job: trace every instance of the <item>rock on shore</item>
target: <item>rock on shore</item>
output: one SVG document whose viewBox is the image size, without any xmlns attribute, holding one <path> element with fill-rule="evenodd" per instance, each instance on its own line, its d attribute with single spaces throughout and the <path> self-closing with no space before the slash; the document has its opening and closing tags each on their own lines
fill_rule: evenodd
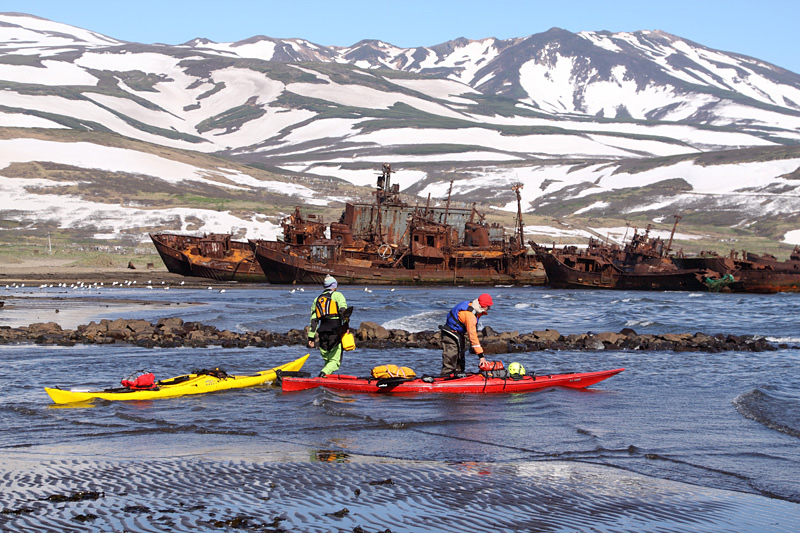
<svg viewBox="0 0 800 533">
<path fill-rule="evenodd" d="M 233 332 L 197 322 L 185 322 L 180 318 L 164 318 L 154 324 L 142 319 L 103 320 L 79 326 L 74 330 L 64 329 L 55 322 L 35 323 L 25 327 L 0 327 L 0 344 L 17 343 L 30 343 L 69 346 L 79 344 L 115 344 L 120 343 L 145 347 L 195 347 L 218 346 L 229 348 L 254 346 L 263 347 L 306 344 L 307 329 L 278 333 L 263 331 Z M 757 352 L 789 347 L 783 344 L 775 346 L 761 336 L 693 333 L 671 334 L 638 334 L 628 327 L 617 333 L 609 332 L 562 335 L 557 331 L 549 329 L 527 333 L 513 332 L 495 332 L 491 327 L 485 327 L 480 331 L 481 343 L 487 355 L 550 350 L 645 350 L 717 352 L 726 351 L 740 351 Z M 382 349 L 407 348 L 440 349 L 440 333 L 436 331 L 410 332 L 397 329 L 387 329 L 373 322 L 362 322 L 355 334 L 358 347 Z"/>
</svg>

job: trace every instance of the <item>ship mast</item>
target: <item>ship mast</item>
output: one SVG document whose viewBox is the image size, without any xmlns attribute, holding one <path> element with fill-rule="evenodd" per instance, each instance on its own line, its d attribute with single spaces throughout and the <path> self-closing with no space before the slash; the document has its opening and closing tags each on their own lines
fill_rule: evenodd
<svg viewBox="0 0 800 533">
<path fill-rule="evenodd" d="M 444 217 L 443 223 L 446 224 L 448 223 L 448 217 L 451 198 L 452 189 L 453 187 L 453 179 L 451 179 L 450 182 L 447 199 L 446 203 L 446 207 Z"/>
<path fill-rule="evenodd" d="M 520 191 L 523 187 L 523 184 L 519 183 L 512 186 L 512 190 L 515 193 L 517 201 L 517 226 L 515 229 L 515 240 L 519 249 L 523 249 L 523 224 L 522 220 L 521 199 L 521 195 Z"/>
<path fill-rule="evenodd" d="M 662 251 L 662 256 L 669 253 L 673 240 L 673 239 L 678 222 L 681 218 L 681 216 L 677 215 L 673 215 L 675 219 L 675 220 L 670 236 L 666 249 L 663 253 Z"/>
<path fill-rule="evenodd" d="M 387 198 L 390 191 L 390 179 L 392 171 L 391 167 L 389 163 L 384 163 L 383 166 L 382 173 L 378 175 L 376 195 L 376 203 L 377 211 L 376 218 L 377 234 L 378 242 L 383 242 L 382 231 L 382 227 L 381 204 L 383 199 Z"/>
</svg>

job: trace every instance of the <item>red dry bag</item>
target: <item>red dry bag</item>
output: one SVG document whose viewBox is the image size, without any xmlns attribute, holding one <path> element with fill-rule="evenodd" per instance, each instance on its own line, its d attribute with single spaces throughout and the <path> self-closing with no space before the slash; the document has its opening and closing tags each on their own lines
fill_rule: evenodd
<svg viewBox="0 0 800 533">
<path fill-rule="evenodd" d="M 124 387 L 135 390 L 146 390 L 156 388 L 154 373 L 146 373 L 138 376 L 133 380 L 127 379 L 122 379 L 121 383 Z"/>
</svg>

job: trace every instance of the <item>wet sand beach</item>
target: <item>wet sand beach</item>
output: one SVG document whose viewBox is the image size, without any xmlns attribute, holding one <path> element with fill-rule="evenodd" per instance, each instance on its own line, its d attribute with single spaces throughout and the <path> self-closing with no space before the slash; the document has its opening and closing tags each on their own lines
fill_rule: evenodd
<svg viewBox="0 0 800 533">
<path fill-rule="evenodd" d="M 154 285 L 165 285 L 189 287 L 236 287 L 238 283 L 220 282 L 204 278 L 188 277 L 168 272 L 162 263 L 156 264 L 152 269 L 140 264 L 135 270 L 124 267 L 79 267 L 69 266 L 67 261 L 49 260 L 29 260 L 24 262 L 0 264 L 0 285 L 25 283 L 29 285 L 54 284 L 62 283 L 71 284 L 76 283 L 112 285 L 114 282 L 121 283 L 128 281 L 135 282 L 140 286 L 150 281 Z"/>
<path fill-rule="evenodd" d="M 179 459 L 117 460 L 107 458 L 62 459 L 16 451 L 0 460 L 3 487 L 1 525 L 8 531 L 216 531 L 229 530 L 322 532 L 339 531 L 401 532 L 528 531 L 688 531 L 699 532 L 740 531 L 796 531 L 800 524 L 800 511 L 795 504 L 737 492 L 711 489 L 656 479 L 596 465 L 558 462 L 513 464 L 408 462 L 341 455 L 330 460 L 300 461 L 290 455 L 281 461 L 220 461 L 199 457 Z"/>
</svg>

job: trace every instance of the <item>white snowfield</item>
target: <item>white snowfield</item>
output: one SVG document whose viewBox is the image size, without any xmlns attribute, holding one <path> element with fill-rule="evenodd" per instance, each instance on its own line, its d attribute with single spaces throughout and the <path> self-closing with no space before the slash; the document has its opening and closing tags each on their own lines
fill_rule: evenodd
<svg viewBox="0 0 800 533">
<path fill-rule="evenodd" d="M 451 184 L 424 165 L 437 163 L 458 172 L 454 193 L 478 192 L 516 212 L 511 185 L 522 182 L 523 209 L 530 213 L 542 198 L 589 198 L 576 214 L 592 216 L 610 207 L 602 193 L 678 179 L 684 180 L 692 189 L 636 208 L 630 212 L 655 209 L 677 214 L 682 207 L 699 204 L 740 209 L 745 227 L 752 217 L 800 212 L 800 193 L 795 181 L 784 177 L 800 168 L 800 159 L 700 166 L 689 160 L 634 173 L 618 172 L 617 160 L 671 156 L 745 147 L 769 147 L 800 140 L 800 85 L 791 74 L 753 58 L 708 49 L 662 32 L 611 33 L 583 32 L 576 36 L 604 54 L 636 50 L 662 74 L 658 82 L 636 83 L 636 73 L 620 63 L 607 72 L 583 65 L 554 42 L 530 58 L 522 58 L 510 73 L 497 65 L 508 42 L 491 39 L 457 41 L 445 47 L 403 49 L 380 41 L 357 46 L 370 48 L 348 78 L 309 64 L 287 66 L 292 76 L 246 66 L 254 61 L 231 63 L 237 59 L 271 61 L 284 45 L 305 59 L 344 64 L 357 47 L 322 47 L 301 39 L 256 38 L 237 43 L 216 43 L 199 39 L 181 46 L 124 47 L 124 42 L 86 30 L 26 15 L 1 13 L 0 53 L 24 57 L 20 64 L 0 63 L 0 127 L 107 130 L 156 145 L 205 153 L 224 151 L 301 174 L 341 179 L 360 186 L 372 186 L 381 164 L 389 161 L 397 171 L 392 180 L 403 188 L 425 185 L 419 196 L 442 200 Z M 257 188 L 297 197 L 299 204 L 329 204 L 347 199 L 321 197 L 297 182 L 265 182 L 231 169 L 204 169 L 151 154 L 81 142 L 67 143 L 29 139 L 21 132 L 19 138 L 0 140 L 0 179 L 3 189 L 0 217 L 32 224 L 54 220 L 66 227 L 97 227 L 97 236 L 110 237 L 169 220 L 185 231 L 232 232 L 252 238 L 272 238 L 279 230 L 276 221 L 253 216 L 246 220 L 224 212 L 106 205 L 46 192 L 55 182 L 2 178 L 3 169 L 16 162 L 48 161 L 83 168 L 149 176 L 170 183 L 189 181 L 230 188 Z M 480 90 L 500 82 L 523 96 L 492 113 L 493 95 Z M 430 69 L 449 69 L 446 79 L 429 77 Z M 691 91 L 685 83 L 715 88 L 715 92 Z M 786 233 L 787 242 L 800 241 L 800 229 Z M 388 77 L 381 69 L 405 70 L 403 74 Z M 241 122 L 218 119 L 239 113 Z M 726 91 L 742 95 L 737 100 L 724 98 Z M 691 125 L 697 115 L 708 118 Z"/>
<path fill-rule="evenodd" d="M 545 246 L 553 244 L 560 245 L 559 239 L 579 237 L 587 239 L 592 238 L 619 244 L 629 242 L 635 232 L 643 233 L 647 228 L 627 227 L 599 227 L 589 230 L 560 227 L 528 225 L 523 227 L 524 234 L 535 235 L 539 240 L 538 244 Z M 650 229 L 647 234 L 651 237 L 658 237 L 667 242 L 672 232 L 658 229 Z M 676 231 L 672 237 L 676 240 L 699 240 L 704 236 L 688 234 Z M 543 240 L 546 236 L 550 240 Z"/>
<path fill-rule="evenodd" d="M 689 202 L 697 195 L 715 196 L 720 203 L 739 202 L 755 215 L 800 210 L 800 186 L 780 176 L 799 168 L 800 160 L 784 160 L 733 165 L 701 166 L 687 161 L 634 174 L 614 173 L 615 166 L 593 165 L 576 170 L 570 165 L 528 165 L 505 169 L 478 167 L 469 169 L 474 177 L 454 182 L 454 193 L 460 194 L 479 189 L 493 189 L 497 197 L 510 198 L 503 209 L 514 212 L 517 205 L 509 191 L 513 184 L 523 182 L 522 203 L 525 211 L 531 213 L 530 205 L 540 197 L 581 184 L 592 184 L 591 188 L 570 196 L 576 198 L 591 194 L 645 185 L 679 177 L 692 186 L 692 191 L 666 199 L 661 207 L 671 212 L 680 212 L 681 202 Z M 271 220 L 255 216 L 245 219 L 223 212 L 195 209 L 146 209 L 130 205 L 116 206 L 48 193 L 46 188 L 64 184 L 55 181 L 0 177 L 4 197 L 0 205 L 3 218 L 36 223 L 57 221 L 64 228 L 96 227 L 98 236 L 119 237 L 128 234 L 126 228 L 157 226 L 169 221 L 184 231 L 207 232 L 230 232 L 249 238 L 274 238 L 280 231 L 277 218 Z M 14 162 L 48 161 L 82 168 L 149 176 L 173 183 L 192 181 L 228 188 L 259 187 L 282 194 L 295 195 L 301 204 L 329 204 L 347 198 L 317 198 L 312 190 L 296 183 L 262 181 L 235 170 L 219 167 L 213 172 L 152 154 L 85 143 L 66 143 L 28 139 L 0 140 L 0 172 Z M 338 178 L 360 186 L 374 186 L 377 171 L 368 169 L 352 170 L 339 166 L 305 166 L 286 166 L 288 170 Z M 430 177 L 426 171 L 397 168 L 391 179 L 403 189 Z M 438 182 L 427 186 L 419 193 L 421 197 L 429 195 L 436 201 L 446 197 L 450 183 Z M 758 190 L 777 183 L 794 188 L 778 194 Z M 575 212 L 588 213 L 605 208 L 605 202 L 597 202 Z M 556 236 L 572 234 L 555 227 L 537 232 Z M 785 242 L 800 243 L 800 230 L 787 233 Z M 612 231 L 599 228 L 596 232 L 603 234 Z M 654 206 L 639 206 L 638 210 L 645 210 Z M 143 232 L 138 238 L 147 239 Z"/>
<path fill-rule="evenodd" d="M 376 44 L 388 58 L 380 65 L 393 69 L 398 62 L 409 63 L 408 71 L 423 72 L 430 68 L 455 68 L 450 79 L 387 79 L 388 83 L 414 91 L 418 96 L 357 84 L 335 83 L 329 76 L 305 67 L 296 67 L 324 83 L 284 83 L 256 70 L 228 66 L 210 71 L 207 76 L 192 72 L 190 63 L 212 54 L 238 58 L 273 59 L 277 40 L 261 39 L 240 43 L 214 43 L 201 40 L 174 48 L 197 51 L 197 56 L 173 57 L 169 47 L 143 52 L 103 50 L 104 46 L 125 44 L 92 32 L 30 16 L 2 14 L 0 20 L 8 25 L 0 39 L 0 50 L 41 56 L 40 64 L 19 65 L 0 64 L 0 81 L 49 86 L 95 87 L 100 81 L 93 72 L 104 71 L 117 77 L 119 86 L 130 98 L 82 90 L 83 101 L 53 95 L 1 90 L 0 104 L 8 109 L 35 110 L 40 116 L 7 111 L 0 115 L 0 126 L 59 127 L 59 122 L 46 116 L 60 115 L 98 124 L 128 137 L 172 147 L 210 152 L 229 149 L 259 153 L 263 146 L 286 149 L 306 136 L 286 137 L 318 115 L 312 111 L 277 105 L 280 96 L 298 95 L 339 106 L 384 110 L 403 104 L 429 116 L 483 124 L 485 130 L 465 144 L 487 142 L 494 151 L 512 151 L 537 157 L 623 157 L 660 156 L 696 150 L 732 148 L 770 144 L 762 132 L 754 136 L 753 127 L 777 128 L 772 137 L 800 139 L 800 116 L 745 105 L 702 94 L 686 94 L 669 85 L 638 87 L 624 67 L 615 67 L 612 80 L 600 79 L 577 83 L 575 60 L 553 49 L 547 63 L 541 57 L 525 62 L 519 70 L 519 83 L 540 111 L 553 114 L 553 119 L 476 114 L 477 101 L 466 96 L 482 94 L 472 87 L 491 79 L 473 80 L 479 69 L 499 56 L 496 38 L 465 42 L 446 53 L 429 51 L 423 58 L 412 59 L 419 49 L 402 49 L 383 43 Z M 664 59 L 667 53 L 678 53 L 702 63 L 709 86 L 730 90 L 748 89 L 747 96 L 777 106 L 800 102 L 800 89 L 758 77 L 754 67 L 766 68 L 762 62 L 691 46 L 677 39 L 670 48 L 648 42 L 645 47 L 635 34 L 600 35 L 589 32 L 578 35 L 604 49 L 619 50 L 619 43 L 639 47 L 664 69 L 678 74 Z M 634 119 L 646 119 L 653 110 L 668 109 L 662 120 L 682 121 L 711 105 L 717 126 L 747 123 L 750 131 L 717 131 L 688 126 L 597 122 L 594 117 L 615 117 L 622 110 Z M 200 124 L 239 106 L 259 107 L 264 113 L 235 128 L 200 130 Z M 506 126 L 539 126 L 575 130 L 575 134 L 566 139 L 557 132 L 515 142 L 513 136 L 499 131 Z M 364 147 L 379 148 L 388 144 L 384 137 L 350 138 L 361 132 L 360 123 L 371 119 L 353 120 L 351 129 L 327 132 L 332 142 L 365 142 Z M 384 130 L 391 146 L 420 144 L 419 135 L 392 128 Z M 133 89 L 119 73 L 143 72 L 156 81 L 151 90 Z M 313 57 L 320 47 L 299 39 L 280 41 Z M 79 53 L 70 63 L 49 53 L 68 49 Z M 745 80 L 730 75 L 740 62 L 748 74 Z M 352 48 L 328 48 L 342 58 Z M 440 138 L 451 135 L 454 129 L 435 129 Z M 594 131 L 603 137 L 582 139 L 584 131 Z M 581 114 L 585 120 L 574 121 L 564 114 Z M 654 136 L 650 139 L 623 137 L 618 134 Z M 170 130 L 189 137 L 181 139 L 166 134 Z M 685 81 L 700 82 L 694 74 Z M 520 148 L 518 144 L 531 144 L 533 148 Z"/>
<path fill-rule="evenodd" d="M 604 49 L 617 52 L 622 50 L 618 43 L 634 46 L 643 52 L 672 76 L 691 83 L 702 82 L 724 90 L 732 90 L 765 103 L 781 106 L 789 105 L 800 110 L 800 88 L 783 84 L 777 85 L 757 72 L 767 70 L 779 71 L 777 67 L 755 59 L 736 54 L 724 53 L 695 45 L 677 38 L 668 39 L 671 46 L 664 46 L 652 40 L 646 41 L 646 45 L 635 35 L 628 32 L 606 35 L 595 32 L 581 32 L 577 34 Z M 672 66 L 675 62 L 672 55 L 682 55 L 698 65 L 697 69 L 678 69 Z M 644 36 L 656 35 L 666 37 L 666 33 L 643 31 Z"/>
<path fill-rule="evenodd" d="M 123 42 L 97 33 L 72 26 L 25 14 L 15 13 L 0 13 L 0 23 L 4 23 L 3 32 L 3 38 L 7 43 L 0 42 L 0 47 L 4 48 L 45 50 L 49 48 L 59 48 L 58 53 L 71 46 L 95 46 L 102 47 L 123 44 Z"/>
<path fill-rule="evenodd" d="M 281 227 L 262 216 L 253 216 L 247 219 L 235 216 L 228 212 L 196 209 L 148 209 L 127 205 L 111 205 L 60 194 L 47 194 L 48 187 L 61 186 L 63 182 L 39 179 L 11 178 L 0 176 L 0 182 L 4 194 L 0 206 L 3 219 L 37 222 L 54 222 L 65 228 L 96 227 L 98 235 L 117 238 L 128 233 L 127 228 L 159 226 L 169 221 L 184 231 L 236 233 L 252 238 L 275 238 Z M 297 196 L 298 202 L 313 203 L 317 200 L 312 190 L 296 183 L 259 180 L 236 170 L 221 168 L 212 171 L 155 155 L 126 149 L 102 146 L 84 142 L 70 143 L 21 138 L 0 140 L 0 172 L 13 163 L 50 162 L 81 168 L 148 176 L 174 184 L 192 181 L 230 189 L 260 188 L 277 193 Z M 137 238 L 146 239 L 147 235 L 143 232 Z M 198 226 L 192 219 L 198 219 L 203 222 Z"/>
</svg>

